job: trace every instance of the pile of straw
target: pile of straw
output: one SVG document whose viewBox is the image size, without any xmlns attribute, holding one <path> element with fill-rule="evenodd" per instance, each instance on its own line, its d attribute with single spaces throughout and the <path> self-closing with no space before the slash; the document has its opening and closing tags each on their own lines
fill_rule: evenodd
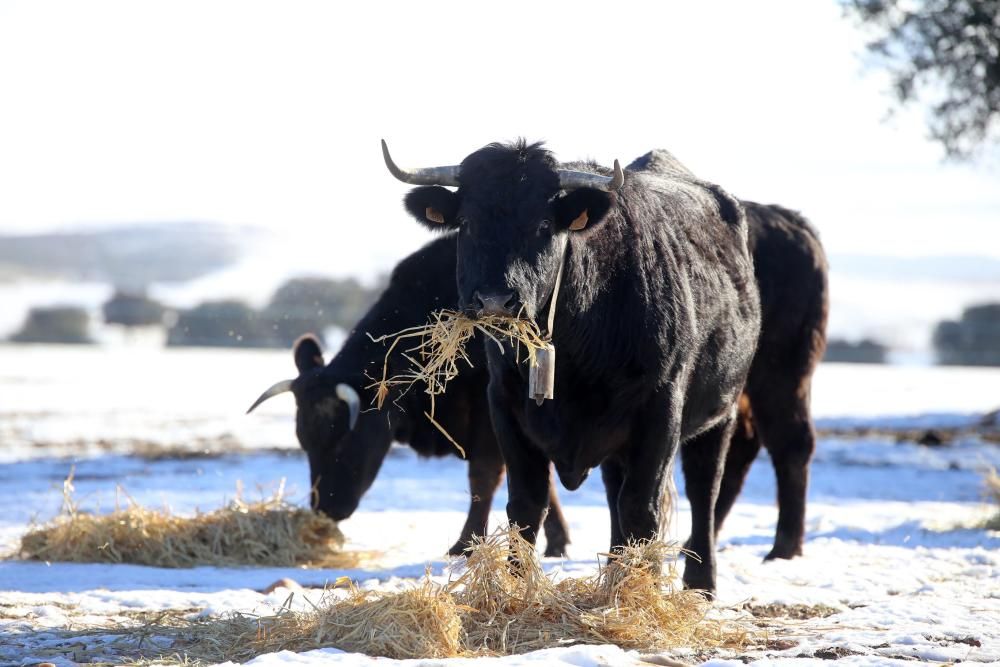
<svg viewBox="0 0 1000 667">
<path fill-rule="evenodd" d="M 464 450 L 434 418 L 434 397 L 445 392 L 448 382 L 459 374 L 461 360 L 471 367 L 471 362 L 464 348 L 477 331 L 504 349 L 503 340 L 515 343 L 515 354 L 519 355 L 523 346 L 529 362 L 534 364 L 536 352 L 546 346 L 536 323 L 527 319 L 490 315 L 472 319 L 456 311 L 444 309 L 432 313 L 426 324 L 375 338 L 368 334 L 374 342 L 392 341 L 385 354 L 381 378 L 368 387 L 375 389 L 374 405 L 380 410 L 394 387 L 399 389 L 398 396 L 402 396 L 417 383 L 421 383 L 431 399 L 431 411 L 425 415 L 459 450 L 464 458 Z M 402 350 L 401 354 L 410 364 L 409 371 L 389 376 L 390 359 L 401 341 L 414 342 L 412 346 Z"/>
<path fill-rule="evenodd" d="M 516 531 L 502 529 L 469 548 L 466 570 L 457 579 L 438 585 L 428 577 L 414 589 L 394 593 L 364 592 L 349 584 L 346 597 L 332 590 L 312 612 L 294 612 L 286 606 L 273 616 L 261 617 L 238 614 L 219 620 L 197 621 L 181 631 L 157 630 L 175 636 L 171 651 L 190 660 L 210 662 L 244 661 L 261 654 L 282 650 L 300 651 L 328 647 L 392 658 L 435 658 L 507 655 L 572 644 L 615 644 L 627 649 L 662 650 L 683 646 L 701 649 L 724 646 L 741 648 L 749 637 L 745 626 L 705 619 L 711 604 L 698 592 L 673 590 L 673 560 L 663 561 L 677 552 L 657 541 L 624 548 L 591 578 L 569 578 L 558 582 L 544 573 L 533 549 Z"/>
<path fill-rule="evenodd" d="M 467 650 L 488 655 L 519 653 L 565 644 L 614 644 L 626 649 L 654 650 L 681 647 L 702 647 L 743 642 L 746 633 L 735 635 L 720 623 L 705 619 L 711 605 L 699 591 L 674 590 L 676 549 L 658 541 L 637 543 L 614 554 L 605 554 L 607 561 L 592 578 L 567 578 L 558 582 L 543 572 L 533 546 L 524 541 L 516 531 L 504 531 L 479 542 L 469 552 L 466 572 L 449 586 L 462 612 Z"/>
<path fill-rule="evenodd" d="M 461 639 L 462 625 L 453 601 L 428 579 L 419 586 L 399 593 L 383 594 L 362 591 L 350 583 L 347 597 L 331 601 L 332 595 L 312 611 L 298 612 L 290 610 L 291 596 L 275 615 L 259 616 L 238 613 L 220 619 L 196 620 L 181 629 L 165 627 L 143 628 L 144 632 L 174 638 L 169 653 L 187 662 L 214 664 L 229 661 L 242 663 L 260 655 L 285 650 L 299 652 L 326 647 L 335 647 L 348 651 L 399 659 L 416 657 L 427 658 L 453 657 L 462 653 Z"/>
<path fill-rule="evenodd" d="M 358 563 L 361 555 L 340 550 L 345 540 L 336 523 L 324 515 L 292 506 L 283 499 L 283 485 L 272 497 L 256 502 L 245 502 L 239 496 L 223 508 L 193 517 L 178 517 L 169 512 L 145 508 L 130 498 L 124 506 L 119 506 L 110 514 L 95 515 L 80 511 L 73 498 L 72 472 L 64 483 L 64 504 L 62 513 L 49 523 L 32 529 L 22 537 L 19 551 L 22 558 L 50 561 L 129 563 L 171 568 L 182 568 L 206 565 L 221 566 L 286 566 L 351 567 Z"/>
</svg>

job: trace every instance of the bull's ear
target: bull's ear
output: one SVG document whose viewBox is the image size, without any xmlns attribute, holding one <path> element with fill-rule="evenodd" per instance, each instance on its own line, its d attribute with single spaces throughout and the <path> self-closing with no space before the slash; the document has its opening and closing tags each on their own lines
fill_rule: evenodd
<svg viewBox="0 0 1000 667">
<path fill-rule="evenodd" d="M 293 346 L 293 354 L 296 366 L 301 374 L 318 367 L 322 367 L 324 363 L 322 351 L 319 342 L 315 336 L 311 334 L 305 334 L 296 341 Z"/>
<path fill-rule="evenodd" d="M 441 186 L 423 186 L 412 189 L 404 198 L 404 204 L 408 212 L 421 223 L 433 230 L 449 229 L 455 227 L 455 218 L 457 213 L 459 199 L 457 194 Z"/>
<path fill-rule="evenodd" d="M 580 188 L 572 191 L 558 199 L 555 204 L 555 210 L 557 227 L 562 230 L 579 231 L 592 228 L 599 224 L 606 216 L 610 208 L 613 194 L 592 188 Z"/>
</svg>

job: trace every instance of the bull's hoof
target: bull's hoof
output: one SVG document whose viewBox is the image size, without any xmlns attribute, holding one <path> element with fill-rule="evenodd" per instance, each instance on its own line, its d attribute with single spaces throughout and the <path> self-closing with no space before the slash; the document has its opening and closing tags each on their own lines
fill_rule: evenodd
<svg viewBox="0 0 1000 667">
<path fill-rule="evenodd" d="M 779 534 L 775 540 L 772 550 L 765 556 L 764 561 L 769 561 L 777 559 L 784 559 L 789 560 L 795 557 L 803 555 L 803 547 L 801 539 L 784 538 Z"/>
<path fill-rule="evenodd" d="M 566 545 L 566 543 L 547 543 L 544 553 L 544 557 L 549 557 L 566 558 L 568 555 Z"/>
<path fill-rule="evenodd" d="M 469 543 L 462 540 L 457 541 L 448 551 L 448 556 L 464 556 L 468 547 L 469 547 Z"/>
<path fill-rule="evenodd" d="M 682 580 L 685 589 L 695 591 L 701 594 L 710 601 L 715 599 L 716 581 L 715 568 L 707 563 L 701 562 L 690 557 L 685 564 Z"/>
<path fill-rule="evenodd" d="M 777 544 L 764 558 L 764 562 L 780 559 L 790 560 L 803 554 L 802 548 L 779 547 Z"/>
<path fill-rule="evenodd" d="M 715 600 L 715 591 L 714 586 L 707 588 L 708 584 L 704 585 L 690 585 L 685 582 L 683 587 L 688 590 L 692 590 L 697 593 L 703 596 L 707 601 L 711 602 Z"/>
</svg>

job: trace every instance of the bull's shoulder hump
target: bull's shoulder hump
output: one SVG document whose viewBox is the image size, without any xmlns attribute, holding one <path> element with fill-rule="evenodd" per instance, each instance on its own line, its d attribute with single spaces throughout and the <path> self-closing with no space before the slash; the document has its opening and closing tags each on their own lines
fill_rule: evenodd
<svg viewBox="0 0 1000 667">
<path fill-rule="evenodd" d="M 676 175 L 694 178 L 693 173 L 669 151 L 665 149 L 654 149 L 632 161 L 625 169 L 626 172 L 647 172 L 668 175 Z"/>
<path fill-rule="evenodd" d="M 632 174 L 631 180 L 626 175 L 626 187 L 631 186 L 632 190 L 651 192 L 661 196 L 678 198 L 677 201 L 696 201 L 713 203 L 718 210 L 720 218 L 729 225 L 739 226 L 745 224 L 746 216 L 741 201 L 717 184 L 699 179 L 687 172 L 683 174 L 670 174 L 655 172 L 639 171 Z"/>
</svg>

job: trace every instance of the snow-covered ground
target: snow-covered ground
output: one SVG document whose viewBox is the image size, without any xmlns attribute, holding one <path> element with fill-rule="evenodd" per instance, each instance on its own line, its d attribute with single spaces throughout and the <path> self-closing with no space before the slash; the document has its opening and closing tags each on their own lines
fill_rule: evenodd
<svg viewBox="0 0 1000 667">
<path fill-rule="evenodd" d="M 836 657 L 848 663 L 1000 661 L 1000 534 L 974 527 L 991 511 L 983 499 L 982 470 L 1000 466 L 1000 446 L 969 436 L 936 448 L 888 438 L 822 438 L 812 469 L 806 555 L 791 562 L 761 562 L 772 542 L 775 518 L 773 475 L 763 453 L 721 535 L 718 607 L 738 607 L 768 626 L 769 645 L 742 655 L 723 653 L 706 657 L 717 663 L 756 659 L 799 665 Z M 139 348 L 0 347 L 0 550 L 11 552 L 31 520 L 46 520 L 59 511 L 61 483 L 74 464 L 77 498 L 86 509 L 111 508 L 118 483 L 142 503 L 183 513 L 218 507 L 242 482 L 247 494 L 270 492 L 286 477 L 292 499 L 305 505 L 308 468 L 294 441 L 291 400 L 281 396 L 250 417 L 242 412 L 263 388 L 292 374 L 291 355 L 276 352 L 168 351 Z M 457 459 L 422 461 L 405 448 L 395 448 L 357 513 L 341 525 L 351 548 L 380 551 L 377 562 L 356 571 L 250 568 L 171 570 L 134 566 L 0 561 L 0 664 L 69 663 L 95 655 L 64 631 L 117 622 L 143 611 L 178 610 L 215 614 L 233 610 L 267 612 L 284 601 L 288 591 L 258 592 L 284 576 L 316 587 L 345 574 L 370 588 L 397 589 L 430 570 L 443 577 L 447 563 L 442 554 L 459 533 L 467 503 L 464 464 Z M 969 424 L 977 414 L 1000 407 L 1000 372 L 993 370 L 823 365 L 816 377 L 813 406 L 821 424 L 924 427 Z M 568 575 L 591 573 L 608 540 L 608 518 L 599 476 L 592 476 L 579 491 L 561 493 L 573 535 L 569 560 L 547 560 L 546 567 Z M 508 664 L 637 665 L 640 656 L 611 647 L 571 647 L 486 662 Z M 375 664 L 375 660 L 330 650 L 261 656 L 252 665 Z M 686 503 L 681 503 L 672 535 L 682 540 L 688 529 Z M 494 523 L 502 522 L 503 492 L 495 501 Z M 677 658 L 694 662 L 707 658 L 679 653 Z M 205 450 L 223 455 L 190 457 L 191 452 Z M 179 450 L 188 458 L 165 456 Z"/>
</svg>

